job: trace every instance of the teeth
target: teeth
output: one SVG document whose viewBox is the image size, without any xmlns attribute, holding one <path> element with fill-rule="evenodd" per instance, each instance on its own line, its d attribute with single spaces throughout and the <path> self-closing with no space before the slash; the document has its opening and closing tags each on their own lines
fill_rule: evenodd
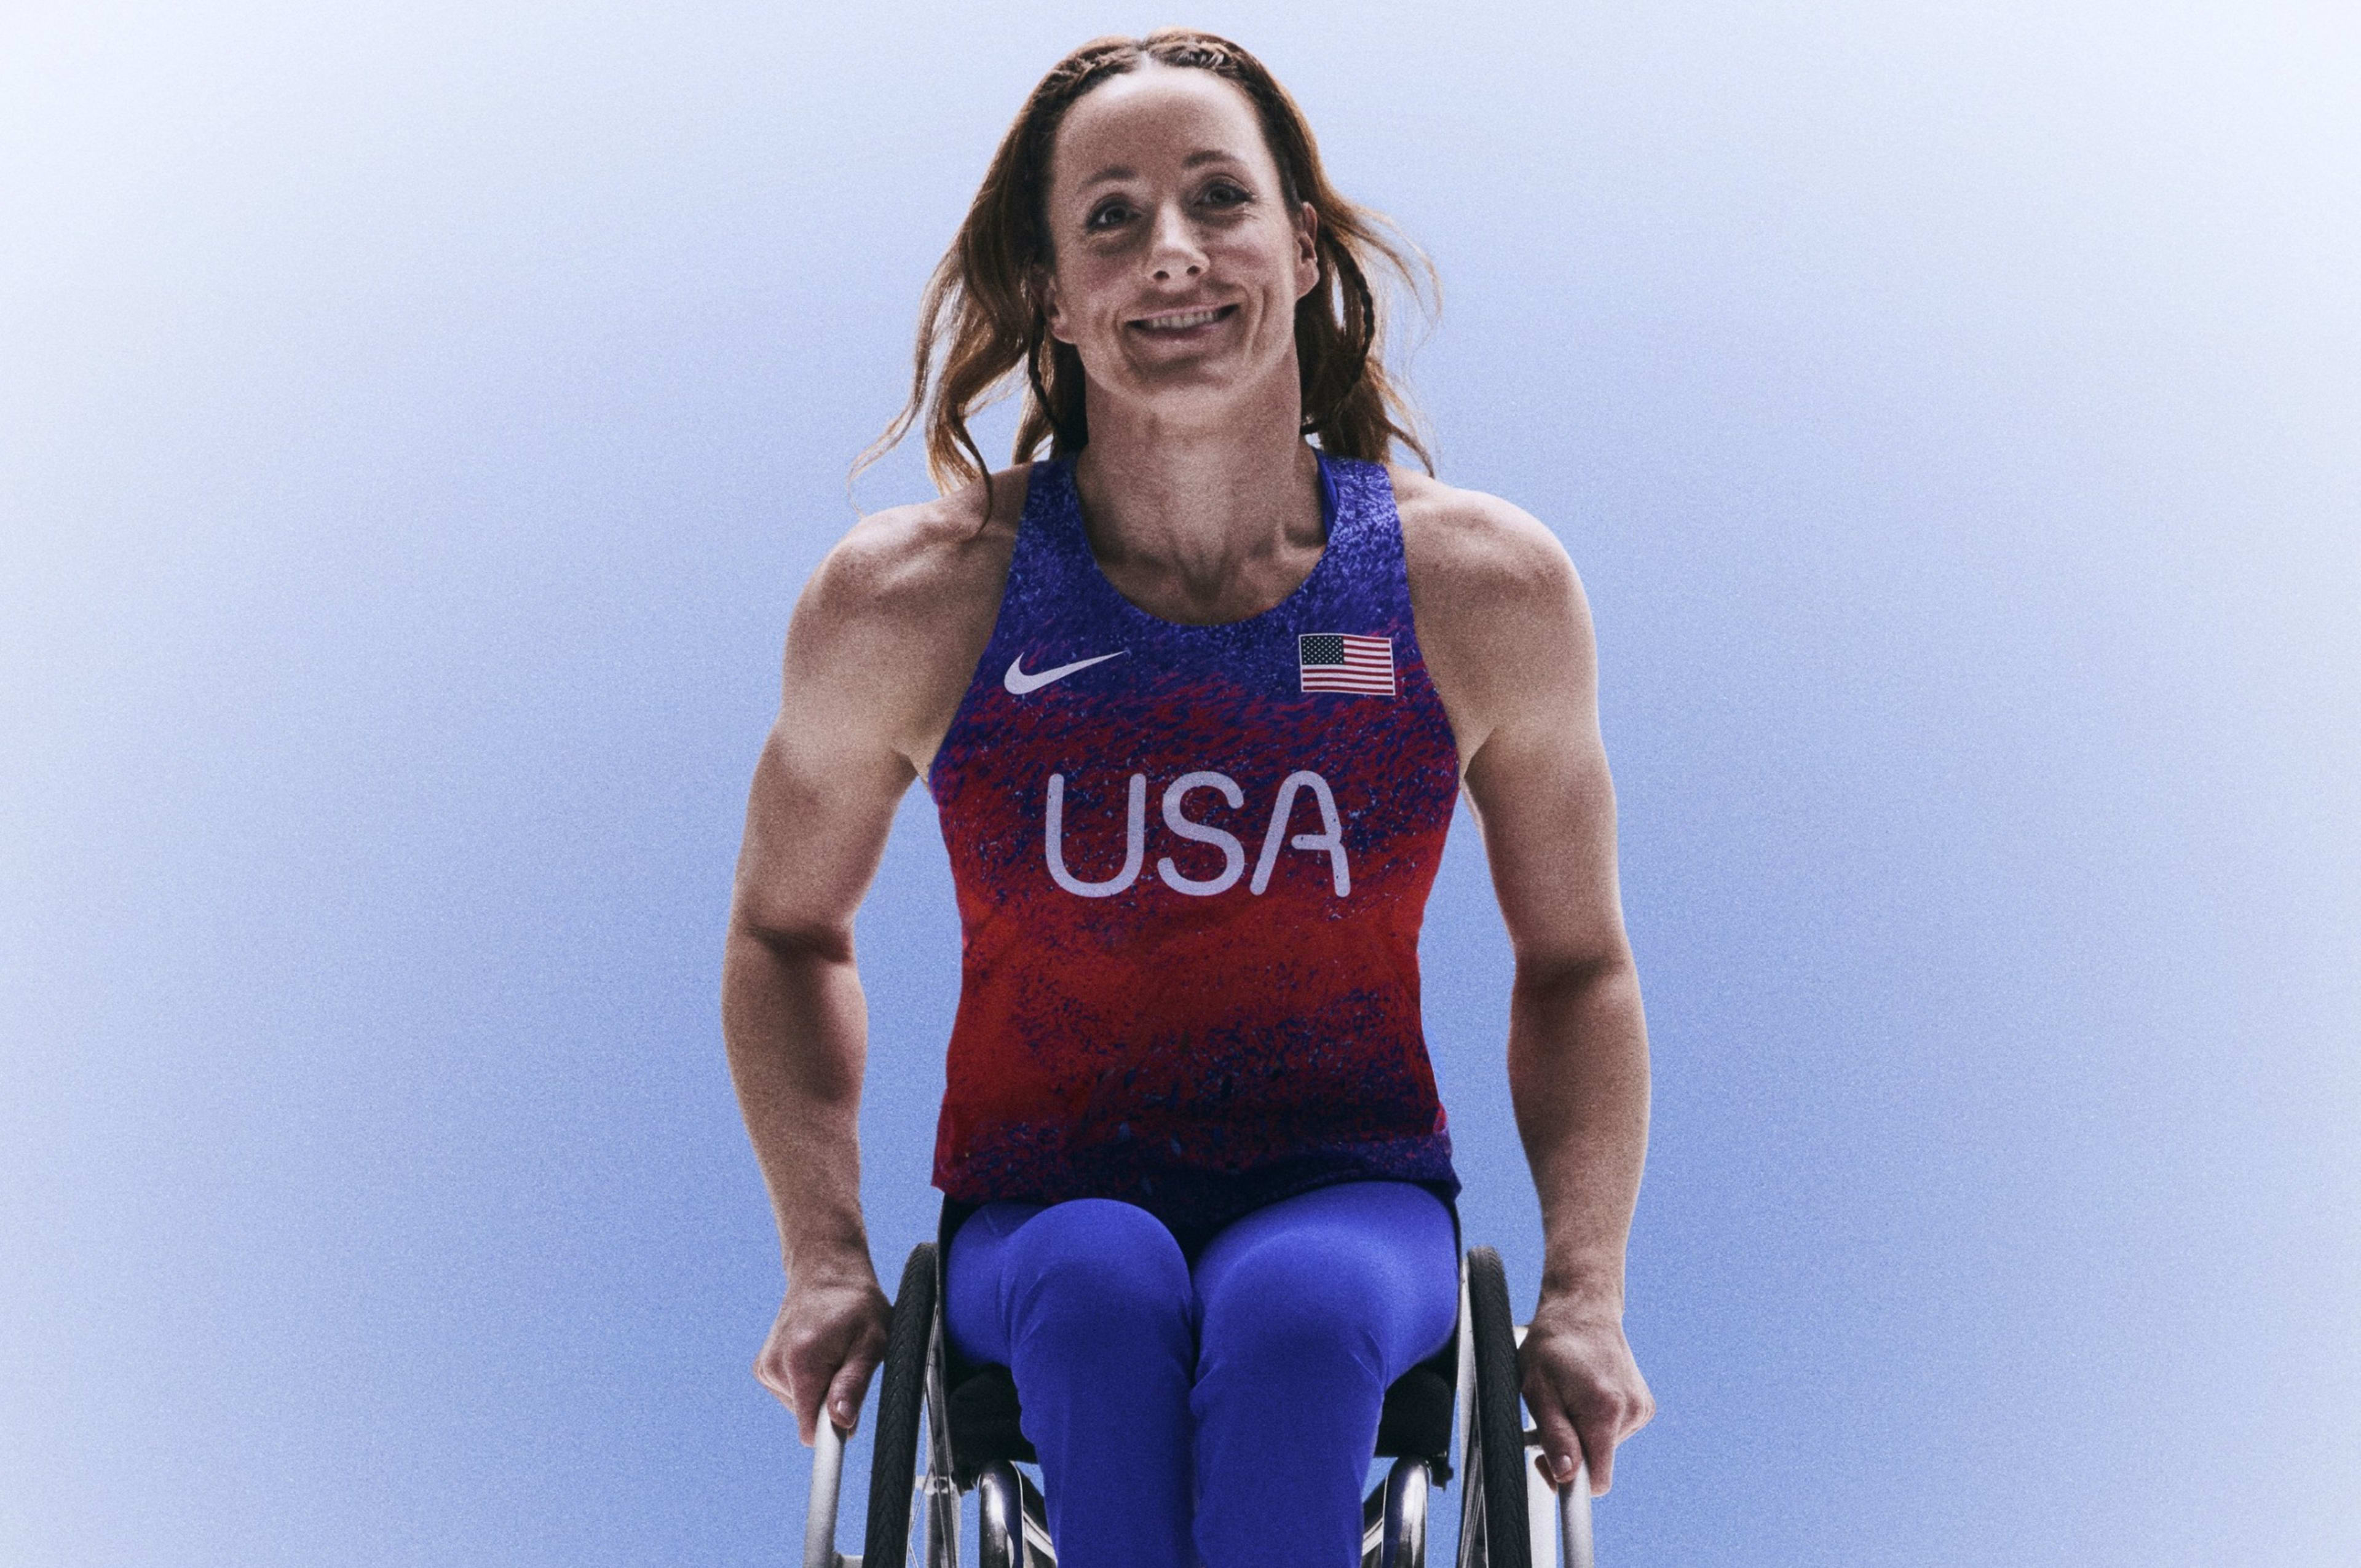
<svg viewBox="0 0 2361 1568">
<path fill-rule="evenodd" d="M 1149 319 L 1139 323 L 1144 329 L 1153 331 L 1171 331 L 1187 329 L 1208 323 L 1217 319 L 1221 313 L 1220 307 L 1207 310 Z"/>
</svg>

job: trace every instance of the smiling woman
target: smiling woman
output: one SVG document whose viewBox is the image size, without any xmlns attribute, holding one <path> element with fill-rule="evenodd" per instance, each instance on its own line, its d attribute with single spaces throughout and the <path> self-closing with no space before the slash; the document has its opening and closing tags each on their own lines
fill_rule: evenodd
<svg viewBox="0 0 2361 1568">
<path fill-rule="evenodd" d="M 1462 786 L 1480 820 L 1518 964 L 1508 1046 L 1510 1088 L 1543 1206 L 1547 1266 L 1521 1358 L 1524 1394 L 1558 1479 L 1608 1484 L 1615 1449 L 1653 1410 L 1621 1331 L 1623 1256 L 1646 1135 L 1645 1025 L 1617 891 L 1613 797 L 1597 721 L 1592 640 L 1578 580 L 1552 534 L 1514 506 L 1387 463 L 1398 445 L 1426 460 L 1407 402 L 1384 372 L 1373 266 L 1419 280 L 1408 250 L 1329 187 L 1297 106 L 1246 50 L 1202 33 L 1093 42 L 1053 68 L 1019 115 L 927 294 L 911 397 L 884 444 L 923 418 L 939 499 L 863 519 L 815 574 L 789 625 L 782 706 L 755 774 L 724 970 L 724 1025 L 748 1126 L 772 1190 L 789 1284 L 755 1369 L 813 1439 L 822 1418 L 850 1427 L 887 1327 L 858 1203 L 857 1113 L 866 1028 L 851 927 L 903 792 L 922 778 L 935 800 L 960 896 L 962 968 L 933 1175 L 945 1198 L 944 1329 L 953 1353 L 1012 1373 L 1067 1568 L 1356 1563 L 1361 1492 L 1386 1387 L 1444 1343 L 1456 1310 L 1455 1168 L 1420 1020 L 1419 924 Z M 1012 470 L 987 471 L 965 417 L 1021 373 L 1027 397 Z"/>
<path fill-rule="evenodd" d="M 923 417 L 929 469 L 945 490 L 989 474 L 966 418 L 1021 372 L 1030 393 L 1014 445 L 1020 462 L 1049 442 L 1052 457 L 1078 454 L 1090 440 L 1082 356 L 1071 336 L 1051 330 L 1041 292 L 1061 236 L 1081 242 L 1080 256 L 1098 258 L 1143 243 L 1141 170 L 1091 161 L 1093 151 L 1060 136 L 1069 116 L 1105 126 L 1109 116 L 1087 112 L 1096 89 L 1178 95 L 1186 119 L 1159 127 L 1170 141 L 1188 141 L 1175 172 L 1191 177 L 1199 230 L 1248 228 L 1268 244 L 1271 225 L 1286 225 L 1310 245 L 1313 275 L 1291 290 L 1301 428 L 1332 455 L 1382 461 L 1397 442 L 1433 469 L 1416 412 L 1386 373 L 1383 312 L 1370 278 L 1374 269 L 1392 271 L 1416 298 L 1434 276 L 1416 249 L 1387 236 L 1385 220 L 1329 185 L 1311 127 L 1295 103 L 1258 60 L 1235 45 L 1202 33 L 1170 28 L 1142 39 L 1100 38 L 1071 53 L 1038 83 L 992 161 L 960 233 L 930 280 L 922 302 L 911 396 L 900 415 L 856 466 L 870 464 Z M 1187 329 L 1191 313 L 1181 304 L 1165 327 Z M 1079 216 L 1060 198 L 1086 203 Z"/>
</svg>

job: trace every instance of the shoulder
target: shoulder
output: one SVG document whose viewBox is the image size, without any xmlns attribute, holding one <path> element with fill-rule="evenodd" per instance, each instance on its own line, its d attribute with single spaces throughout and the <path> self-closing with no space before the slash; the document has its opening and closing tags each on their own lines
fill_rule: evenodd
<svg viewBox="0 0 2361 1568">
<path fill-rule="evenodd" d="M 829 551 L 807 586 L 796 609 L 797 620 L 817 620 L 828 628 L 872 624 L 899 628 L 939 624 L 979 597 L 995 598 L 1010 560 L 1029 473 L 1026 464 L 993 475 L 989 517 L 986 511 L 986 485 L 979 480 L 942 497 L 865 515 Z"/>
<path fill-rule="evenodd" d="M 817 736 L 871 732 L 922 770 L 956 709 L 992 631 L 1008 570 L 1030 469 L 1020 466 L 993 475 L 989 512 L 983 481 L 931 500 L 885 510 L 861 519 L 829 551 L 805 587 L 789 626 L 785 660 L 785 711 Z"/>
<path fill-rule="evenodd" d="M 1534 516 L 1505 499 L 1484 492 L 1449 486 L 1419 471 L 1389 466 L 1414 591 L 1423 586 L 1430 598 L 1453 604 L 1470 597 L 1492 609 L 1560 603 L 1579 587 L 1574 565 L 1557 537 Z"/>
<path fill-rule="evenodd" d="M 1420 472 L 1389 466 L 1401 528 L 1413 615 L 1424 659 L 1459 740 L 1464 761 L 1471 759 L 1495 729 L 1532 709 L 1557 711 L 1589 702 L 1596 659 L 1588 610 L 1574 565 L 1556 535 L 1531 513 L 1496 496 L 1446 485 Z"/>
</svg>

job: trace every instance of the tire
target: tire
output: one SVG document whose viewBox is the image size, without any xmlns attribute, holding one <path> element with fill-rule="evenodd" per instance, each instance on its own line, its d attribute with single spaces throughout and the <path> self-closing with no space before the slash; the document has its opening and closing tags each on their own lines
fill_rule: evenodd
<svg viewBox="0 0 2361 1568">
<path fill-rule="evenodd" d="M 1480 1506 L 1483 1511 L 1485 1559 L 1488 1568 L 1532 1568 L 1522 1418 L 1520 1402 L 1521 1382 L 1511 1310 L 1503 1266 L 1495 1249 L 1477 1246 L 1467 1254 L 1469 1302 L 1475 1365 L 1475 1420 L 1480 1445 L 1480 1469 L 1469 1478 L 1462 1507 Z"/>
<path fill-rule="evenodd" d="M 935 1245 L 922 1242 L 909 1255 L 892 1308 L 888 1344 L 884 1362 L 876 1413 L 866 1526 L 862 1554 L 862 1563 L 898 1566 L 906 1559 L 917 1467 L 917 1438 L 936 1308 Z"/>
</svg>

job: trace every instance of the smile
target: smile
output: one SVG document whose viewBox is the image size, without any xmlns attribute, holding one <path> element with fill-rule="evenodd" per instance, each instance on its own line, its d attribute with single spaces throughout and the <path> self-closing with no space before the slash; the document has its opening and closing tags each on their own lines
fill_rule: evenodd
<svg viewBox="0 0 2361 1568">
<path fill-rule="evenodd" d="M 1151 333 L 1175 333 L 1185 332 L 1209 325 L 1234 313 L 1238 307 L 1230 305 L 1165 313 L 1135 321 L 1128 324 L 1137 329 Z"/>
</svg>

